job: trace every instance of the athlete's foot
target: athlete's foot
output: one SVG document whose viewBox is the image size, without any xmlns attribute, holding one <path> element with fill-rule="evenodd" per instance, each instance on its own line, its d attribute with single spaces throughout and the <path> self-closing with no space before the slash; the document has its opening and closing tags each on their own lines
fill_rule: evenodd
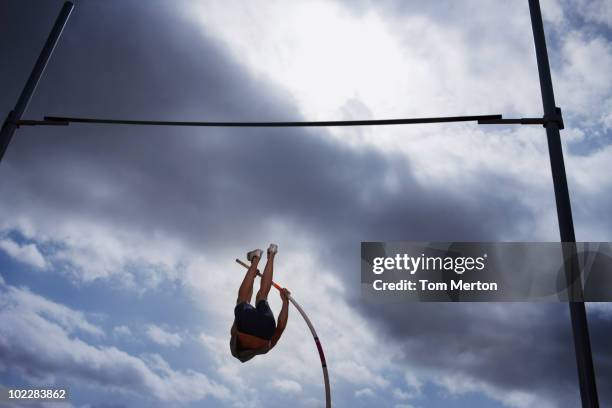
<svg viewBox="0 0 612 408">
<path fill-rule="evenodd" d="M 273 256 L 278 252 L 278 245 L 274 244 L 270 244 L 270 245 L 267 251 L 268 257 Z"/>
<path fill-rule="evenodd" d="M 256 249 L 247 253 L 247 260 L 252 262 L 252 263 L 259 260 L 261 257 L 263 253 L 264 252 L 260 249 Z"/>
</svg>

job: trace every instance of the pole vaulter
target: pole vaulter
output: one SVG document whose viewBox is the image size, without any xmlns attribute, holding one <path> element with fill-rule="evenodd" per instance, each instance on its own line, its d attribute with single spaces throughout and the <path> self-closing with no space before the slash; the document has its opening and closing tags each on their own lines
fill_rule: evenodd
<svg viewBox="0 0 612 408">
<path fill-rule="evenodd" d="M 307 325 L 312 335 L 316 345 L 319 355 L 322 367 L 324 380 L 325 390 L 326 408 L 331 408 L 331 394 L 329 378 L 327 364 L 322 346 L 318 336 L 312 323 L 305 312 L 295 299 L 290 295 L 288 296 L 290 303 L 296 308 L 303 318 Z M 235 259 L 237 263 L 248 269 L 249 267 L 246 263 L 239 259 Z M 271 283 L 277 290 L 282 291 L 283 289 L 281 286 L 274 282 Z M 257 270 L 257 276 L 262 277 L 261 273 Z"/>
</svg>

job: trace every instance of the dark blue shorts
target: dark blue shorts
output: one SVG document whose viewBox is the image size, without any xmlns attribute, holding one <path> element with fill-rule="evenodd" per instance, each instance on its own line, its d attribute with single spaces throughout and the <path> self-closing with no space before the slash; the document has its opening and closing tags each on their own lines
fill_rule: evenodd
<svg viewBox="0 0 612 408">
<path fill-rule="evenodd" d="M 254 308 L 251 304 L 244 302 L 239 303 L 234 310 L 237 328 L 240 332 L 258 337 L 267 340 L 271 340 L 276 329 L 276 321 L 267 301 L 263 299 L 256 303 L 258 304 Z"/>
</svg>

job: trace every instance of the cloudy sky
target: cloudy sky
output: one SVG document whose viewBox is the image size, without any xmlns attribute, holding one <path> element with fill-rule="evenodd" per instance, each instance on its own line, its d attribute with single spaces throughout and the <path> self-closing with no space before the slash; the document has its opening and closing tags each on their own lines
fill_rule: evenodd
<svg viewBox="0 0 612 408">
<path fill-rule="evenodd" d="M 348 129 L 262 129 L 162 128 L 90 125 L 19 129 L 0 167 L 0 383 L 25 386 L 69 386 L 74 407 L 316 407 L 324 404 L 321 371 L 316 350 L 305 325 L 293 310 L 285 335 L 274 350 L 243 365 L 230 355 L 228 343 L 236 292 L 244 271 L 232 261 L 253 248 L 279 243 L 275 278 L 293 292 L 315 322 L 327 354 L 335 406 L 415 408 L 458 407 L 568 407 L 580 405 L 567 304 L 367 304 L 359 296 L 359 243 L 368 240 L 469 241 L 557 241 L 559 237 L 545 135 L 541 127 L 513 127 L 449 124 Z M 169 120 L 316 120 L 500 114 L 510 117 L 540 116 L 542 112 L 527 1 L 314 1 L 150 1 L 79 1 L 25 117 L 56 115 Z M 557 102 L 564 112 L 566 128 L 562 134 L 578 241 L 612 241 L 612 81 L 612 6 L 604 0 L 542 0 Z M 58 1 L 6 0 L 0 3 L 0 112 L 11 110 L 62 3 Z M 587 305 L 602 407 L 612 405 L 612 308 L 607 304 Z M 280 301 L 274 292 L 269 301 L 278 312 Z"/>
</svg>

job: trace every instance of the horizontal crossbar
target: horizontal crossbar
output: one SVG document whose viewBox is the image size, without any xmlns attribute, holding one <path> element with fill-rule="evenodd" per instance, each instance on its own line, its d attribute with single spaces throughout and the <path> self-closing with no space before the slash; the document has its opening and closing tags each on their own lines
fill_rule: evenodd
<svg viewBox="0 0 612 408">
<path fill-rule="evenodd" d="M 15 122 L 18 126 L 37 126 L 41 125 L 54 126 L 68 126 L 69 122 L 65 121 L 45 120 L 19 120 Z"/>
<path fill-rule="evenodd" d="M 296 121 L 274 122 L 208 122 L 174 121 L 134 120 L 90 118 L 72 117 L 44 116 L 44 120 L 20 120 L 15 122 L 19 126 L 35 126 L 39 125 L 66 126 L 72 123 L 95 124 L 136 125 L 163 126 L 225 127 L 330 127 L 353 126 L 374 126 L 416 124 L 462 122 L 476 121 L 480 125 L 495 124 L 545 125 L 550 122 L 557 122 L 560 129 L 564 129 L 562 119 L 558 118 L 526 118 L 504 119 L 501 114 L 496 115 L 486 115 L 416 118 L 369 120 L 321 121 Z"/>
<path fill-rule="evenodd" d="M 326 127 L 349 126 L 368 126 L 391 125 L 459 122 L 502 119 L 502 115 L 477 115 L 475 116 L 463 116 L 397 119 L 369 120 L 320 121 L 298 121 L 276 122 L 199 122 L 177 121 L 132 120 L 69 117 L 45 116 L 45 121 L 35 124 L 50 124 L 46 122 L 76 123 L 103 124 L 134 125 L 175 126 L 193 126 L 216 127 Z"/>
<path fill-rule="evenodd" d="M 544 124 L 545 122 L 543 118 L 519 118 L 515 119 L 484 119 L 478 120 L 478 124 L 516 124 L 527 125 L 540 124 Z"/>
</svg>

